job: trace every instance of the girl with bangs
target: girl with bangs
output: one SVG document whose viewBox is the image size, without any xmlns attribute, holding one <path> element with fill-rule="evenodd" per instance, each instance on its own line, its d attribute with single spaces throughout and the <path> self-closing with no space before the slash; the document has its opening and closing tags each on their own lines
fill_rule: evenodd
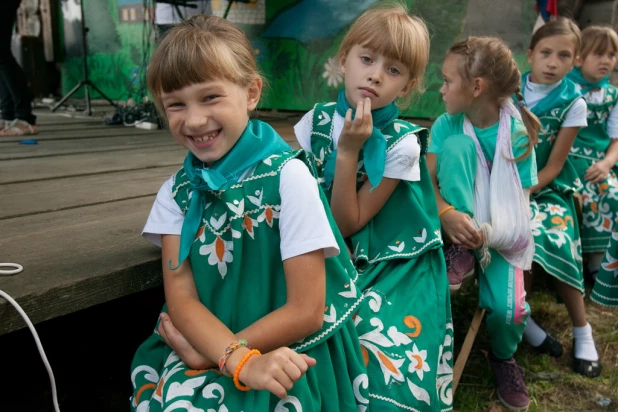
<svg viewBox="0 0 618 412">
<path fill-rule="evenodd" d="M 362 14 L 346 34 L 339 49 L 340 69 L 345 79 L 345 89 L 340 92 L 336 102 L 319 103 L 295 125 L 295 132 L 301 147 L 312 154 L 318 178 L 330 202 L 334 218 L 343 236 L 347 238 L 358 276 L 356 284 L 366 297 L 354 317 L 369 377 L 369 395 L 372 407 L 380 411 L 412 410 L 419 411 L 452 411 L 452 372 L 453 346 L 450 301 L 437 208 L 425 160 L 429 134 L 426 129 L 400 119 L 398 104 L 405 107 L 414 88 L 419 91 L 429 56 L 429 36 L 424 22 L 418 17 L 410 16 L 404 5 L 382 2 Z"/>
<path fill-rule="evenodd" d="M 569 78 L 579 86 L 588 108 L 587 116 L 588 126 L 580 130 L 571 149 L 570 158 L 583 185 L 581 194 L 582 200 L 582 249 L 589 274 L 595 279 L 601 266 L 603 254 L 607 251 L 608 257 L 617 256 L 618 250 L 608 251 L 608 244 L 614 240 L 612 233 L 618 221 L 618 186 L 616 162 L 618 161 L 618 89 L 609 82 L 610 74 L 617 62 L 618 44 L 618 35 L 610 27 L 592 26 L 582 30 L 582 41 L 578 65 L 568 74 Z M 618 281 L 615 276 L 608 276 L 604 266 L 603 279 L 597 279 L 591 296 L 592 300 L 605 305 L 618 306 Z M 588 355 L 599 358 L 595 350 Z"/>
<path fill-rule="evenodd" d="M 316 179 L 312 176 L 301 151 L 293 151 L 273 129 L 263 122 L 248 119 L 260 99 L 262 84 L 251 45 L 241 29 L 218 17 L 198 15 L 171 30 L 161 41 L 152 57 L 148 72 L 149 89 L 174 138 L 189 151 L 181 169 L 160 188 L 142 235 L 162 248 L 163 276 L 166 306 L 155 331 L 138 349 L 132 365 L 132 411 L 146 412 L 181 410 L 200 411 L 355 411 L 369 408 L 368 379 L 352 315 L 364 299 L 351 276 L 356 274 Z"/>
<path fill-rule="evenodd" d="M 568 155 L 579 130 L 587 125 L 586 106 L 577 85 L 565 77 L 574 66 L 580 48 L 581 34 L 574 22 L 565 18 L 559 18 L 549 22 L 536 31 L 532 38 L 528 53 L 531 72 L 522 74 L 522 90 L 527 107 L 540 119 L 542 126 L 536 148 L 539 182 L 531 190 L 531 206 L 533 233 L 536 246 L 533 271 L 526 273 L 526 291 L 530 293 L 532 285 L 532 276 L 544 272 L 553 277 L 555 289 L 564 302 L 572 321 L 574 342 L 573 349 L 573 367 L 575 371 L 589 377 L 596 377 L 601 371 L 601 366 L 595 346 L 591 328 L 587 321 L 584 303 L 584 283 L 580 233 L 574 196 L 581 188 L 580 179 Z M 560 341 L 549 334 L 531 316 L 526 325 L 523 338 L 538 352 L 559 358 L 564 352 Z"/>
</svg>

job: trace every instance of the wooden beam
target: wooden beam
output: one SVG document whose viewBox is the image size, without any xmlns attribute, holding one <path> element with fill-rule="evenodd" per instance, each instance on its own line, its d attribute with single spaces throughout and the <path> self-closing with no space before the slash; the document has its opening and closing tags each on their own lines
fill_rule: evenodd
<svg viewBox="0 0 618 412">
<path fill-rule="evenodd" d="M 454 368 L 452 388 L 454 397 L 455 392 L 468 359 L 481 323 L 485 314 L 485 310 L 477 307 L 467 334 L 456 361 Z"/>
</svg>

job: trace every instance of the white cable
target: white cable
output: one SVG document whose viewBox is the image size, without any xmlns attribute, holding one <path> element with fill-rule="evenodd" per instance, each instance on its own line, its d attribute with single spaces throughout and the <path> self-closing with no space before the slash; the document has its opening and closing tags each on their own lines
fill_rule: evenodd
<svg viewBox="0 0 618 412">
<path fill-rule="evenodd" d="M 26 314 L 17 302 L 4 291 L 0 290 L 0 296 L 7 300 L 17 311 L 22 317 L 26 323 L 32 334 L 39 352 L 49 376 L 51 385 L 54 408 L 55 412 L 60 412 L 54 375 L 45 353 L 39 337 L 34 326 Z M 0 268 L 5 267 L 12 267 L 12 270 L 4 270 L 0 269 L 0 275 L 13 275 L 20 272 L 24 269 L 21 265 L 12 263 L 0 263 Z"/>
<path fill-rule="evenodd" d="M 0 263 L 0 275 L 13 275 L 19 273 L 24 269 L 21 265 L 13 263 Z M 1 268 L 8 268 L 14 268 L 7 270 Z"/>
</svg>

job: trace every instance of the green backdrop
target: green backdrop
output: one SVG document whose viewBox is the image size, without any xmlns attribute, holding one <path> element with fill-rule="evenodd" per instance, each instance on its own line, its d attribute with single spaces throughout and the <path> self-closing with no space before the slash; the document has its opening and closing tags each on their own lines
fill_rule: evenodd
<svg viewBox="0 0 618 412">
<path fill-rule="evenodd" d="M 317 102 L 333 100 L 342 84 L 342 77 L 337 72 L 337 63 L 335 59 L 339 44 L 351 22 L 377 0 L 259 0 L 256 5 L 236 5 L 229 17 L 246 31 L 256 51 L 258 62 L 269 84 L 261 104 L 262 108 L 307 111 Z M 144 94 L 143 79 L 148 58 L 154 47 L 154 29 L 143 23 L 153 11 L 152 1 L 134 0 L 84 0 L 85 19 L 90 30 L 88 62 L 91 80 L 112 99 L 142 98 Z M 440 68 L 444 54 L 450 45 L 465 34 L 491 34 L 492 13 L 501 13 L 500 3 L 514 0 L 497 0 L 490 2 L 495 10 L 483 10 L 488 17 L 476 27 L 466 27 L 466 13 L 475 13 L 476 3 L 489 4 L 479 0 L 408 0 L 412 10 L 426 20 L 432 36 L 431 57 L 425 80 L 426 94 L 416 98 L 404 114 L 409 116 L 435 118 L 444 111 L 439 91 L 442 82 Z M 82 78 L 81 52 L 68 42 L 71 38 L 70 30 L 77 30 L 80 21 L 71 20 L 70 11 L 65 10 L 63 19 L 66 56 L 62 65 L 62 84 L 64 93 Z M 513 49 L 522 68 L 526 67 L 525 50 L 536 15 L 533 10 L 534 0 L 520 0 L 520 13 L 510 36 Z M 227 1 L 211 0 L 213 14 L 222 14 Z M 62 0 L 67 3 L 74 0 Z"/>
</svg>

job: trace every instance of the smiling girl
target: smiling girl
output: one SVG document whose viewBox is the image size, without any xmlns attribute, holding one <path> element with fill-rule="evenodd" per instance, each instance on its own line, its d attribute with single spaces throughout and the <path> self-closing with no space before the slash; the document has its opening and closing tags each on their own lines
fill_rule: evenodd
<svg viewBox="0 0 618 412">
<path fill-rule="evenodd" d="M 303 161 L 303 152 L 294 152 L 269 125 L 248 117 L 259 101 L 262 84 L 251 45 L 241 29 L 218 17 L 200 15 L 172 29 L 159 44 L 148 69 L 148 87 L 175 140 L 189 151 L 181 169 L 161 187 L 142 235 L 162 247 L 163 277 L 167 309 L 159 328 L 139 348 L 133 361 L 131 377 L 134 389 L 131 404 L 133 411 L 207 410 L 212 411 L 279 411 L 283 410 L 348 411 L 369 406 L 366 371 L 351 315 L 363 299 L 350 276 L 356 273 L 346 253 L 338 255 L 345 246 L 339 232 L 331 229 L 332 218 L 316 181 Z"/>
</svg>

